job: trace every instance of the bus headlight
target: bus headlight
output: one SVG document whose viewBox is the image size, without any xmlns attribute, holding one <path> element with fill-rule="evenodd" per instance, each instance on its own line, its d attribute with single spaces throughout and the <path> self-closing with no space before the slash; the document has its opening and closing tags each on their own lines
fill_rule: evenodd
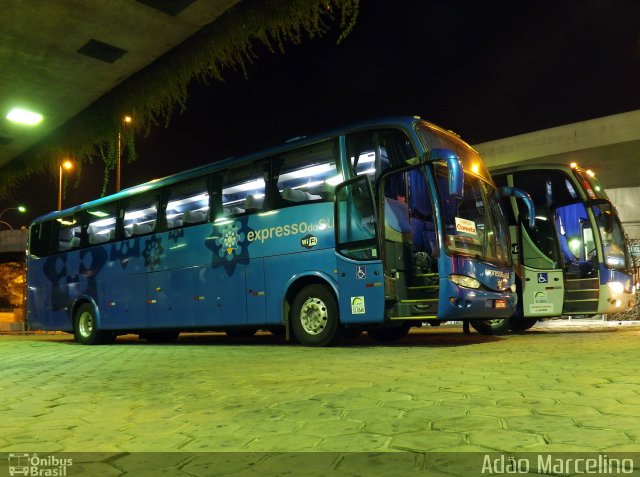
<svg viewBox="0 0 640 477">
<path fill-rule="evenodd" d="M 471 277 L 460 275 L 451 275 L 448 277 L 450 281 L 459 286 L 467 288 L 476 289 L 480 288 L 481 284 L 479 281 Z"/>
<path fill-rule="evenodd" d="M 513 293 L 516 293 L 517 291 L 517 287 L 515 283 L 511 285 L 510 288 Z"/>
<path fill-rule="evenodd" d="M 624 292 L 624 286 L 622 283 L 613 281 L 615 282 L 608 282 L 607 285 L 609 289 L 614 295 L 621 294 Z"/>
</svg>

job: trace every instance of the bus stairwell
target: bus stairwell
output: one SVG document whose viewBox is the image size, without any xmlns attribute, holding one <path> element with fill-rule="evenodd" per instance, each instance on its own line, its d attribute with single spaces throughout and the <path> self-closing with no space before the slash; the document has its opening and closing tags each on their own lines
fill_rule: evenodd
<svg viewBox="0 0 640 477">
<path fill-rule="evenodd" d="M 599 277 L 596 245 L 590 219 L 585 206 L 581 203 L 574 203 L 558 207 L 555 212 L 555 219 L 559 237 L 560 249 L 564 265 L 564 274 L 565 296 L 563 311 L 564 315 L 581 314 L 597 314 L 599 301 Z"/>
<path fill-rule="evenodd" d="M 592 314 L 597 313 L 599 300 L 599 278 L 569 278 L 569 275 L 565 279 L 565 296 L 563 314 L 567 315 L 578 314 Z"/>
<path fill-rule="evenodd" d="M 387 296 L 387 317 L 391 320 L 432 320 L 437 319 L 439 291 L 439 276 L 437 268 L 437 246 L 436 231 L 427 181 L 423 171 L 417 168 L 406 171 L 400 171 L 387 175 L 381 185 L 385 206 L 380 208 L 384 216 L 381 222 L 384 226 L 385 274 L 393 284 Z"/>
</svg>

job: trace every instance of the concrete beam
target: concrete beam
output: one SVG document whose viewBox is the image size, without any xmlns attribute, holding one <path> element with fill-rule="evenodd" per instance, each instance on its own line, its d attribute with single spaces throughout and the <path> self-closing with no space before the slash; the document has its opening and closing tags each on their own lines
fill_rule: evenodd
<svg viewBox="0 0 640 477">
<path fill-rule="evenodd" d="M 640 110 L 628 112 L 585 121 L 478 144 L 474 146 L 481 153 L 489 168 L 504 165 L 530 163 L 564 163 L 577 162 L 583 167 L 593 169 L 605 188 L 640 186 Z"/>
</svg>

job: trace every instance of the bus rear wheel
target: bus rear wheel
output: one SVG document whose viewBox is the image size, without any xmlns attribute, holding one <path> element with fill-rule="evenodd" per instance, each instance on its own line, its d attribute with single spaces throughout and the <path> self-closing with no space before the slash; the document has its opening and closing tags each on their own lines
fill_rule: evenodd
<svg viewBox="0 0 640 477">
<path fill-rule="evenodd" d="M 485 335 L 501 335 L 507 333 L 511 328 L 511 321 L 508 319 L 491 319 L 489 320 L 474 320 L 470 321 L 471 326 L 479 333 Z"/>
<path fill-rule="evenodd" d="M 295 336 L 300 343 L 306 346 L 328 346 L 335 340 L 339 323 L 338 307 L 332 292 L 326 285 L 307 285 L 298 293 L 293 301 L 290 314 L 290 324 Z"/>
<path fill-rule="evenodd" d="M 75 339 L 77 343 L 88 345 L 108 344 L 113 342 L 116 336 L 113 332 L 105 331 L 98 329 L 95 310 L 93 306 L 88 303 L 83 303 L 77 310 L 74 317 L 74 329 Z"/>
</svg>

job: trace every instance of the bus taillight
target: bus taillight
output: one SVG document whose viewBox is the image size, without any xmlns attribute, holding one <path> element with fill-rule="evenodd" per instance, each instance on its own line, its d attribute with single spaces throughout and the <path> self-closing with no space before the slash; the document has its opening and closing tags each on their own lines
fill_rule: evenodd
<svg viewBox="0 0 640 477">
<path fill-rule="evenodd" d="M 507 304 L 506 300 L 500 299 L 494 301 L 494 308 L 497 309 L 505 309 L 507 308 Z"/>
</svg>

